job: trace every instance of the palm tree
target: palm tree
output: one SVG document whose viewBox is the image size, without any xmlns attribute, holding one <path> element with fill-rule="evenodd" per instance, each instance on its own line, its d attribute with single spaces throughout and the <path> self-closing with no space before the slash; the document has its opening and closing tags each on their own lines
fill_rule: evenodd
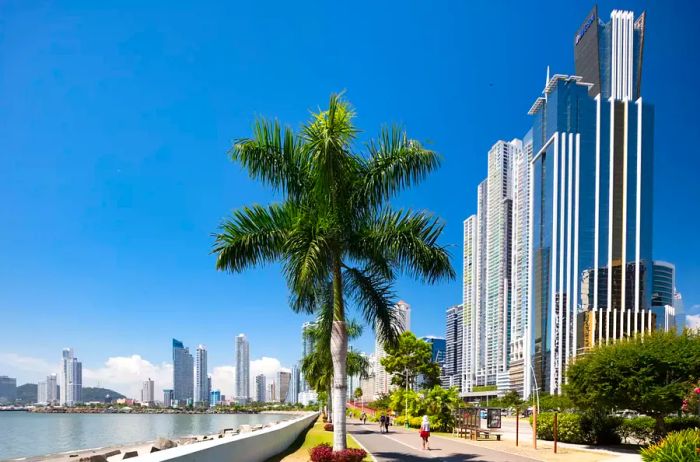
<svg viewBox="0 0 700 462">
<path fill-rule="evenodd" d="M 316 112 L 298 133 L 262 118 L 254 124 L 253 137 L 236 140 L 229 154 L 246 169 L 251 177 L 261 181 L 283 197 L 282 202 L 263 206 L 257 205 L 236 210 L 231 217 L 223 221 L 215 238 L 213 251 L 217 256 L 217 270 L 236 272 L 272 261 L 281 261 L 290 294 L 291 308 L 298 312 L 314 312 L 325 303 L 332 303 L 333 317 L 330 345 L 333 365 L 334 450 L 343 450 L 346 444 L 345 405 L 347 391 L 346 360 L 348 344 L 346 326 L 346 298 L 352 299 L 360 309 L 366 322 L 374 327 L 380 340 L 391 343 L 396 339 L 395 315 L 392 285 L 398 274 L 407 274 L 429 283 L 454 277 L 447 249 L 436 242 L 445 225 L 430 213 L 391 209 L 387 202 L 401 191 L 419 182 L 439 166 L 439 157 L 396 127 L 382 129 L 378 140 L 366 144 L 366 155 L 355 152 L 357 130 L 353 124 L 354 110 L 338 95 L 331 95 L 328 110 Z"/>
<path fill-rule="evenodd" d="M 330 348 L 330 339 L 332 334 L 333 316 L 332 306 L 325 305 L 321 310 L 316 322 L 304 332 L 313 339 L 313 349 L 309 354 L 302 358 L 301 367 L 305 379 L 309 386 L 318 392 L 326 392 L 330 398 L 333 394 L 331 388 L 333 377 L 333 369 L 332 356 Z M 346 358 L 348 374 L 364 372 L 360 370 L 364 365 L 362 361 L 366 359 L 350 349 Z M 347 321 L 346 329 L 348 340 L 352 340 L 362 335 L 362 326 L 354 320 Z M 332 399 L 328 407 L 332 410 Z M 329 415 L 329 420 L 333 421 L 333 417 Z"/>
</svg>

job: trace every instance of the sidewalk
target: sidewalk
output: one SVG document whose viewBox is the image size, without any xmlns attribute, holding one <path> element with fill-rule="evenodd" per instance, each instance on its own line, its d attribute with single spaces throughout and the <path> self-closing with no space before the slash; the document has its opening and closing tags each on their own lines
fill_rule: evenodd
<svg viewBox="0 0 700 462">
<path fill-rule="evenodd" d="M 372 454 L 377 462 L 407 461 L 412 462 L 430 460 L 435 460 L 449 462 L 532 462 L 536 459 L 493 450 L 473 445 L 468 445 L 462 442 L 449 438 L 431 437 L 431 451 L 421 451 L 421 441 L 416 430 L 410 431 L 392 426 L 389 434 L 380 434 L 378 424 L 372 424 L 362 425 L 359 421 L 348 420 L 348 431 L 366 450 Z"/>
<path fill-rule="evenodd" d="M 638 454 L 565 444 L 559 445 L 557 454 L 553 454 L 553 442 L 538 440 L 538 449 L 532 449 L 531 432 L 529 439 L 521 438 L 520 445 L 516 447 L 514 441 L 503 435 L 503 441 L 474 441 L 457 438 L 447 434 L 433 434 L 430 439 L 433 452 L 421 451 L 421 442 L 416 430 L 407 430 L 392 426 L 389 435 L 379 434 L 378 424 L 361 425 L 358 421 L 348 421 L 348 430 L 360 444 L 373 454 L 378 462 L 403 460 L 414 461 L 433 459 L 444 461 L 495 462 L 505 461 L 588 462 L 634 462 L 642 460 Z"/>
</svg>

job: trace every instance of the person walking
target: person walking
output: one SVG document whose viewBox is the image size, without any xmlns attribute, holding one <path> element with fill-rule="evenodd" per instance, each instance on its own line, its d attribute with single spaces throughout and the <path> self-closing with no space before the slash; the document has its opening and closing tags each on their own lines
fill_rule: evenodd
<svg viewBox="0 0 700 462">
<path fill-rule="evenodd" d="M 430 435 L 430 425 L 428 416 L 424 414 L 422 421 L 419 432 L 419 434 L 422 440 L 422 450 L 430 450 L 429 444 L 428 440 Z"/>
<path fill-rule="evenodd" d="M 385 433 L 388 433 L 389 431 L 390 420 L 390 416 L 388 415 L 387 415 L 384 423 L 385 425 Z"/>
<path fill-rule="evenodd" d="M 383 414 L 382 414 L 379 421 L 380 425 L 380 433 L 384 433 L 386 419 L 387 417 Z"/>
<path fill-rule="evenodd" d="M 366 422 L 367 416 L 365 412 L 362 412 L 360 419 L 364 426 L 365 423 L 366 425 Z"/>
</svg>

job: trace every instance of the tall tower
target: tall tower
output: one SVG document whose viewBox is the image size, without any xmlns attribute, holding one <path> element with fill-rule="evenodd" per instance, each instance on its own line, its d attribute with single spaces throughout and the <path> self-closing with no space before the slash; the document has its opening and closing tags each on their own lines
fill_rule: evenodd
<svg viewBox="0 0 700 462">
<path fill-rule="evenodd" d="M 173 400 L 177 401 L 180 405 L 186 404 L 192 401 L 194 397 L 193 391 L 194 383 L 194 376 L 193 372 L 194 366 L 193 356 L 189 353 L 189 349 L 185 347 L 181 341 L 172 338 L 173 368 Z"/>
<path fill-rule="evenodd" d="M 148 405 L 152 405 L 155 401 L 154 392 L 154 381 L 149 378 L 143 382 L 141 394 L 141 402 Z"/>
<path fill-rule="evenodd" d="M 255 398 L 257 402 L 263 403 L 266 402 L 266 378 L 264 374 L 260 374 L 255 377 L 256 389 L 256 394 Z"/>
<path fill-rule="evenodd" d="M 447 309 L 446 314 L 446 347 L 444 369 L 444 374 L 441 381 L 443 386 L 450 387 L 457 387 L 460 392 L 463 390 L 461 381 L 463 372 L 463 357 L 464 345 L 463 347 L 464 336 L 463 332 L 464 328 L 464 311 L 462 305 L 457 305 Z"/>
<path fill-rule="evenodd" d="M 526 356 L 532 367 L 532 381 L 526 374 L 525 395 L 536 386 L 551 393 L 561 393 L 567 362 L 578 353 L 599 344 L 612 342 L 653 329 L 654 319 L 651 310 L 651 255 L 653 195 L 653 107 L 641 99 L 641 72 L 645 27 L 645 13 L 635 20 L 633 12 L 613 10 L 609 23 L 602 21 L 594 7 L 574 36 L 576 76 L 556 75 L 551 77 L 528 113 L 533 116 L 533 154 L 530 174 L 532 178 L 530 240 L 532 247 L 530 254 L 529 335 Z"/>
<path fill-rule="evenodd" d="M 244 334 L 241 334 L 236 337 L 236 381 L 235 385 L 236 398 L 241 401 L 246 402 L 250 400 L 250 394 L 249 371 L 250 367 L 249 348 L 249 342 Z"/>
<path fill-rule="evenodd" d="M 65 348 L 62 353 L 63 361 L 61 397 L 61 405 L 68 406 L 72 406 L 82 402 L 82 364 L 74 355 L 73 348 Z"/>
<path fill-rule="evenodd" d="M 479 311 L 477 304 L 477 273 L 478 269 L 477 258 L 477 215 L 472 215 L 463 222 L 463 276 L 462 305 L 463 309 L 462 348 L 461 357 L 462 361 L 461 368 L 462 376 L 460 382 L 462 392 L 471 392 L 476 380 L 475 361 L 477 349 L 477 331 Z M 447 318 L 447 326 L 450 327 L 450 317 L 448 309 Z"/>
<path fill-rule="evenodd" d="M 200 344 L 196 350 L 195 356 L 194 379 L 194 404 L 208 405 L 210 397 L 209 392 L 208 377 L 207 350 L 205 346 Z"/>
<path fill-rule="evenodd" d="M 505 382 L 504 388 L 508 388 L 507 369 L 508 365 L 510 336 L 510 284 L 512 224 L 512 161 L 517 152 L 522 150 L 522 143 L 519 139 L 510 142 L 498 141 L 488 153 L 488 183 L 486 249 L 486 276 L 485 335 L 486 339 L 485 354 L 486 379 L 488 385 Z"/>
</svg>

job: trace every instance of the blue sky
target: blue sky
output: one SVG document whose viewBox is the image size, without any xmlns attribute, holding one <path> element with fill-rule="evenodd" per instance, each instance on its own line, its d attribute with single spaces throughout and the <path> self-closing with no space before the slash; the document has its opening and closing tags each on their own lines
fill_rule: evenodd
<svg viewBox="0 0 700 462">
<path fill-rule="evenodd" d="M 443 242 L 452 245 L 454 267 L 461 273 L 462 220 L 475 211 L 476 185 L 486 174 L 486 152 L 495 141 L 522 136 L 530 124 L 526 111 L 542 90 L 547 65 L 556 73 L 573 73 L 573 35 L 593 4 L 586 2 L 381 2 L 147 2 L 47 2 L 5 1 L 0 8 L 0 356 L 0 372 L 18 376 L 19 383 L 42 376 L 42 361 L 56 363 L 62 347 L 71 345 L 88 368 L 103 368 L 106 359 L 137 354 L 157 365 L 170 360 L 170 338 L 175 337 L 193 347 L 202 342 L 208 346 L 210 367 L 233 364 L 234 336 L 243 331 L 250 337 L 252 357 L 276 357 L 286 366 L 300 356 L 300 324 L 307 318 L 291 313 L 278 265 L 232 276 L 215 272 L 210 235 L 227 212 L 244 204 L 269 202 L 273 197 L 228 160 L 225 152 L 234 138 L 247 136 L 255 116 L 275 117 L 297 128 L 313 109 L 326 104 L 329 94 L 343 89 L 357 110 L 362 140 L 375 135 L 382 123 L 397 123 L 444 156 L 443 168 L 418 188 L 397 198 L 394 205 L 433 210 L 447 221 Z M 598 3 L 603 18 L 614 8 L 649 11 L 642 95 L 656 105 L 654 256 L 677 264 L 677 282 L 689 311 L 700 312 L 699 193 L 696 180 L 700 165 L 697 147 L 699 90 L 696 81 L 700 64 L 695 31 L 700 6 L 694 3 L 617 1 Z M 444 309 L 461 301 L 460 280 L 430 287 L 402 279 L 397 291 L 413 307 L 412 328 L 418 334 L 444 334 Z M 370 352 L 373 340 L 369 331 L 357 344 Z"/>
</svg>

